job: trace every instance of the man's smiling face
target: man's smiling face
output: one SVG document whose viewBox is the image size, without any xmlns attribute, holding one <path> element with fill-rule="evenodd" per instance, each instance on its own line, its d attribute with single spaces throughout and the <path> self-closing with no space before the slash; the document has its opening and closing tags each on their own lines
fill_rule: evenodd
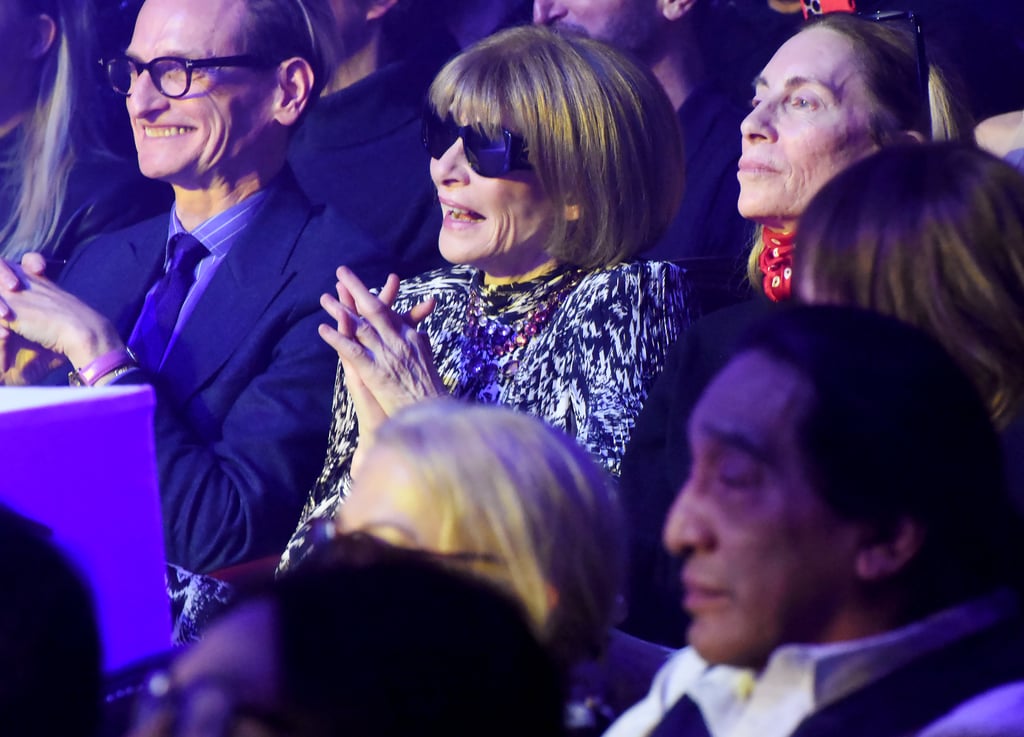
<svg viewBox="0 0 1024 737">
<path fill-rule="evenodd" d="M 156 89 L 148 71 L 141 74 L 133 83 L 127 102 L 142 174 L 186 190 L 203 190 L 219 187 L 231 189 L 257 173 L 265 156 L 266 133 L 276 124 L 272 112 L 275 83 L 274 70 L 239 67 L 193 69 L 191 87 L 185 96 L 176 100 L 164 96 Z M 147 0 L 140 12 L 127 55 L 144 63 L 163 55 L 194 59 L 245 54 L 242 39 L 247 10 L 245 0 Z"/>
</svg>

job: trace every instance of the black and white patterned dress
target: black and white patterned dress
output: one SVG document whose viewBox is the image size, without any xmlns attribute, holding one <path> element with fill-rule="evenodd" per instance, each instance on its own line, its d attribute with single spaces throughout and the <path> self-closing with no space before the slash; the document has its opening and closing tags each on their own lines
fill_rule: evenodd
<svg viewBox="0 0 1024 737">
<path fill-rule="evenodd" d="M 667 348 L 691 322 L 689 286 L 683 271 L 666 262 L 639 261 L 584 274 L 564 268 L 524 284 L 483 285 L 483 273 L 469 266 L 454 266 L 426 273 L 402 283 L 394 309 L 402 313 L 428 297 L 435 297 L 438 305 L 419 327 L 428 336 L 439 375 L 453 396 L 475 402 L 505 405 L 536 416 L 574 436 L 610 472 L 617 475 L 629 436 L 652 382 L 663 366 Z M 331 517 L 348 492 L 350 463 L 358 440 L 357 420 L 339 372 L 335 387 L 333 418 L 325 467 L 308 497 L 299 526 L 281 560 L 281 572 L 306 555 L 313 521 Z M 545 306 L 554 306 L 549 319 L 522 345 L 498 357 L 465 334 L 471 313 L 493 330 L 504 326 L 514 335 Z"/>
</svg>

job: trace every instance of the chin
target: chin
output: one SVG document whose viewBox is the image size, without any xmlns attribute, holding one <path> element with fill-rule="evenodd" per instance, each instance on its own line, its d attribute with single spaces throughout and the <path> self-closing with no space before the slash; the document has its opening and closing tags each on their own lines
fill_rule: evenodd
<svg viewBox="0 0 1024 737">
<path fill-rule="evenodd" d="M 766 651 L 755 642 L 750 642 L 739 633 L 735 633 L 695 619 L 691 624 L 687 634 L 687 641 L 705 661 L 712 665 L 729 665 L 735 667 L 760 669 L 764 665 L 771 650 Z"/>
</svg>

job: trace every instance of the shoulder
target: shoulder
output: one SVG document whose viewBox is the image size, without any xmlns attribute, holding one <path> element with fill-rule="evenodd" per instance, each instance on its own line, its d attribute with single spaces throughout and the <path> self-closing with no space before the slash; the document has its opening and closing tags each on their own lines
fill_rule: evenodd
<svg viewBox="0 0 1024 737">
<path fill-rule="evenodd" d="M 327 272 L 333 284 L 336 268 L 342 265 L 348 266 L 370 287 L 381 286 L 389 273 L 397 269 L 399 259 L 391 251 L 356 225 L 330 205 L 310 204 L 307 199 L 303 205 L 295 201 L 287 210 L 278 210 L 270 216 L 284 227 L 302 227 L 292 259 L 298 273 L 307 275 L 310 268 Z M 268 237 L 264 223 L 254 222 L 255 236 L 271 247 L 278 238 Z"/>
<path fill-rule="evenodd" d="M 1014 146 L 1015 141 L 1020 145 L 1024 145 L 1024 111 L 1012 111 L 985 119 L 976 126 L 975 133 L 978 145 L 1000 157 L 1004 156 L 1014 148 L 1020 146 Z"/>
<path fill-rule="evenodd" d="M 678 321 L 681 325 L 689 323 L 688 304 L 690 289 L 685 272 L 675 265 L 667 262 L 639 260 L 624 263 L 587 273 L 565 301 L 564 312 L 568 315 L 589 315 L 600 321 L 632 320 Z"/>
<path fill-rule="evenodd" d="M 476 270 L 471 267 L 463 265 L 452 265 L 428 271 L 402 281 L 399 290 L 398 301 L 419 301 L 428 297 L 436 297 L 440 305 L 458 295 L 466 294 Z"/>
<path fill-rule="evenodd" d="M 921 737 L 1003 737 L 1024 737 L 1024 681 L 1018 681 L 985 692 L 971 699 L 931 725 L 921 732 Z"/>
<path fill-rule="evenodd" d="M 684 270 L 670 262 L 649 260 L 637 260 L 620 263 L 614 266 L 589 272 L 580 281 L 579 290 L 590 291 L 617 287 L 622 289 L 647 290 L 654 294 L 683 290 L 686 283 L 686 275 Z"/>
<path fill-rule="evenodd" d="M 93 263 L 98 260 L 103 262 L 117 254 L 132 254 L 138 258 L 151 252 L 163 251 L 167 241 L 169 210 L 160 214 L 129 226 L 99 234 L 85 241 L 73 250 L 62 276 L 83 264 Z"/>
</svg>

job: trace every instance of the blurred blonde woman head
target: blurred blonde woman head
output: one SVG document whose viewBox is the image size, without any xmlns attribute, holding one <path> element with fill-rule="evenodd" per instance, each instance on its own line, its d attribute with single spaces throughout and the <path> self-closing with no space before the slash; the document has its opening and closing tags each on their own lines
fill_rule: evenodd
<svg viewBox="0 0 1024 737">
<path fill-rule="evenodd" d="M 797 236 L 795 290 L 802 301 L 855 305 L 889 314 L 918 327 L 938 339 L 971 379 L 988 406 L 993 421 L 1000 430 L 1024 410 L 1024 176 L 1002 160 L 965 144 L 944 143 L 890 148 L 859 162 L 827 184 L 810 203 Z"/>
<path fill-rule="evenodd" d="M 531 416 L 498 406 L 476 406 L 445 400 L 412 406 L 389 420 L 380 430 L 354 481 L 352 493 L 338 511 L 338 527 L 346 533 L 361 529 L 396 543 L 477 559 L 473 569 L 521 602 L 539 637 L 564 667 L 601 653 L 614 619 L 623 576 L 624 530 L 612 479 L 572 439 Z"/>
</svg>

